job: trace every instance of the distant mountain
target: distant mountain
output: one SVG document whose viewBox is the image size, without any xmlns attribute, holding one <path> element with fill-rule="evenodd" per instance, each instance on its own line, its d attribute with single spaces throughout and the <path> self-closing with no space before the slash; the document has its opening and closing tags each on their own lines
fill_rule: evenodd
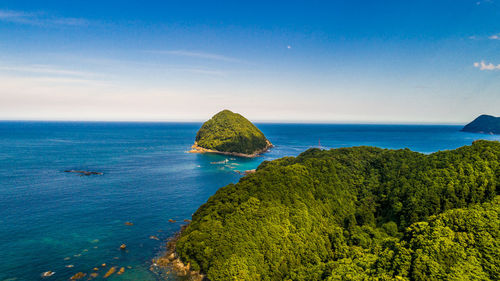
<svg viewBox="0 0 500 281">
<path fill-rule="evenodd" d="M 191 152 L 200 152 L 217 153 L 248 157 L 253 157 L 268 150 L 272 145 L 258 128 L 248 120 L 240 114 L 234 113 L 229 110 L 223 110 L 215 115 L 209 120 L 205 122 L 197 133 L 195 143 Z"/>
<path fill-rule="evenodd" d="M 500 134 L 500 117 L 496 117 L 489 115 L 482 115 L 478 117 L 473 121 L 465 126 L 462 130 L 462 131 L 467 132 L 479 133 L 490 134 Z"/>
</svg>

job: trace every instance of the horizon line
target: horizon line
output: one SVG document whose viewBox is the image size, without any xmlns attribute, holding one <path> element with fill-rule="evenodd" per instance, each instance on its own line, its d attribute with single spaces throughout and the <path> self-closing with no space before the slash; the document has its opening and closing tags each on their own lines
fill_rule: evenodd
<svg viewBox="0 0 500 281">
<path fill-rule="evenodd" d="M 382 121 L 378 122 L 362 121 L 338 121 L 332 120 L 318 121 L 282 120 L 256 120 L 250 122 L 260 124 L 296 124 L 341 125 L 446 125 L 450 126 L 454 125 L 458 126 L 461 125 L 465 125 L 468 123 L 456 122 L 442 122 L 420 121 Z M 203 120 L 196 119 L 190 120 L 185 120 L 187 119 L 179 120 L 174 119 L 166 120 L 81 120 L 59 119 L 0 119 L 0 122 L 48 122 L 46 123 L 55 122 L 94 123 L 204 123 L 209 119 Z"/>
</svg>

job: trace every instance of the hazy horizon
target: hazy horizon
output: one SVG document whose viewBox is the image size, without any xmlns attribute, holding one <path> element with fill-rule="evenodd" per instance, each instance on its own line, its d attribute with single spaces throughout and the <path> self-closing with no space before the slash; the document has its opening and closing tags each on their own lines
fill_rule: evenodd
<svg viewBox="0 0 500 281">
<path fill-rule="evenodd" d="M 397 1 L 374 2 L 314 1 L 254 1 L 247 3 L 228 1 L 211 2 L 193 1 L 188 5 L 182 2 L 134 1 L 33 1 L 17 0 L 0 2 L 0 94 L 0 120 L 109 121 L 167 122 L 192 121 L 202 122 L 224 108 L 240 113 L 254 122 L 418 124 L 466 124 L 481 114 L 500 115 L 500 96 L 497 92 L 500 85 L 500 23 L 496 20 L 500 14 L 500 8 L 496 0 L 432 1 L 427 0 L 409 3 Z"/>
<path fill-rule="evenodd" d="M 449 126 L 456 125 L 456 126 L 468 124 L 472 119 L 463 123 L 455 122 L 443 123 L 445 122 L 414 122 L 382 121 L 378 122 L 360 121 L 337 121 L 333 120 L 321 121 L 286 120 L 266 120 L 250 119 L 250 121 L 256 124 L 309 124 L 316 125 L 314 124 L 323 125 L 451 125 Z M 213 117 L 211 116 L 205 119 L 179 120 L 174 119 L 158 120 L 95 120 L 61 119 L 1 119 L 0 122 L 59 122 L 92 123 L 200 123 L 200 124 Z"/>
</svg>

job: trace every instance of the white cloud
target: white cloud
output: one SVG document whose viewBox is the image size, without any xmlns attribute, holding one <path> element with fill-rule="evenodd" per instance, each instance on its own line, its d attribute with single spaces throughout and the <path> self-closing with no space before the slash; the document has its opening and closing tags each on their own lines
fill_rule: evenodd
<svg viewBox="0 0 500 281">
<path fill-rule="evenodd" d="M 488 37 L 488 39 L 495 40 L 500 40 L 500 37 L 496 34 L 494 35 L 492 35 Z"/>
<path fill-rule="evenodd" d="M 8 10 L 0 10 L 0 21 L 19 24 L 35 25 L 40 26 L 85 26 L 89 25 L 89 21 L 85 19 L 80 18 L 60 17 L 52 16 L 45 13 L 39 12 L 31 13 L 33 12 L 28 12 Z"/>
<path fill-rule="evenodd" d="M 474 62 L 474 67 L 479 68 L 481 70 L 500 70 L 500 64 L 496 65 L 495 65 L 491 63 L 486 64 L 484 61 L 480 61 L 482 62 Z"/>
</svg>

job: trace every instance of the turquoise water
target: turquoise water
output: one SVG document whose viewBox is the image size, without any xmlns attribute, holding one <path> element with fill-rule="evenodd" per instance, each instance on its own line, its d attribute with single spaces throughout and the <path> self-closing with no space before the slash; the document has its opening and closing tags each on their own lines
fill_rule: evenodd
<svg viewBox="0 0 500 281">
<path fill-rule="evenodd" d="M 99 270 L 99 280 L 110 266 L 126 267 L 123 275 L 113 275 L 106 280 L 158 280 L 162 278 L 176 280 L 175 276 L 160 276 L 149 270 L 152 258 L 162 251 L 163 241 L 174 234 L 199 206 L 220 187 L 237 181 L 241 177 L 235 170 L 243 171 L 256 168 L 260 162 L 285 156 L 293 156 L 310 147 L 318 146 L 320 140 L 322 148 L 331 148 L 362 145 L 372 145 L 387 148 L 408 148 L 425 153 L 468 145 L 475 139 L 500 140 L 500 136 L 493 136 L 458 132 L 461 126 L 348 125 L 278 124 L 259 124 L 261 129 L 276 147 L 262 157 L 249 159 L 187 153 L 201 124 L 197 123 L 99 123 L 67 122 L 0 122 L 0 280 L 39 280 L 43 271 L 55 271 L 54 275 L 43 280 L 66 280 L 77 272 L 91 273 L 93 268 L 105 263 L 106 267 Z M 84 176 L 63 171 L 69 169 L 97 171 L 104 175 Z M 127 245 L 127 251 L 118 249 L 122 243 Z M 134 226 L 127 226 L 124 222 L 132 222 Z M 153 235 L 161 240 L 149 239 Z M 168 219 L 177 220 L 173 224 Z"/>
</svg>

